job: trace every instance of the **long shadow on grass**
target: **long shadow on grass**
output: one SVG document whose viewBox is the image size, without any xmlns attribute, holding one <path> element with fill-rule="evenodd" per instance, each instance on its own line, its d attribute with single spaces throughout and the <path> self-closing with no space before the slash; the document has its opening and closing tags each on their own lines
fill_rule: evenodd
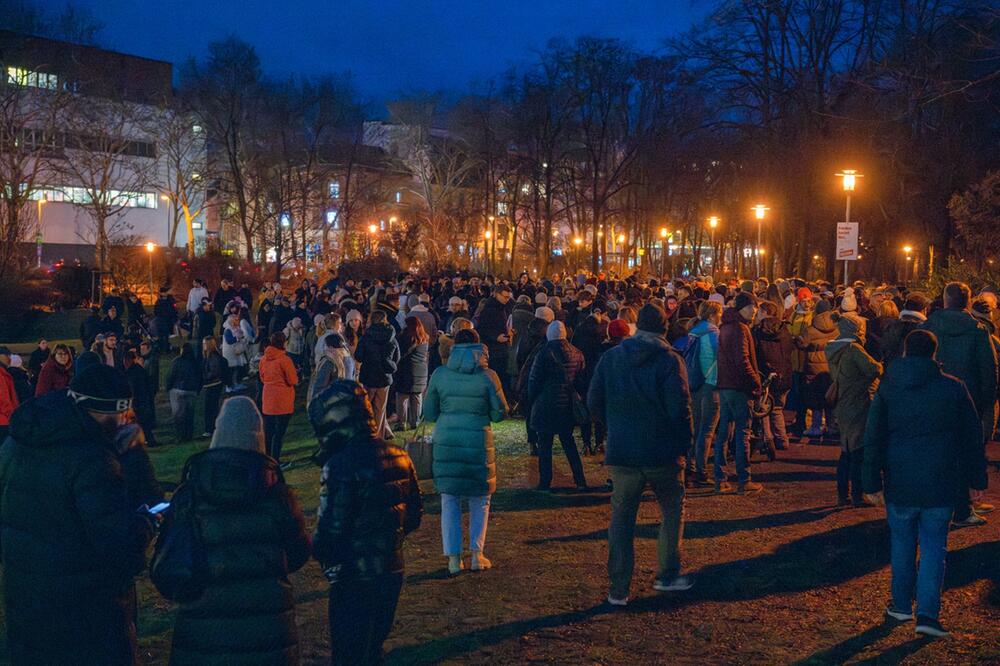
<svg viewBox="0 0 1000 666">
<path fill-rule="evenodd" d="M 799 482 L 836 480 L 836 474 L 832 472 L 807 471 L 798 471 L 794 472 L 754 472 L 752 480 L 764 483 Z"/>
<path fill-rule="evenodd" d="M 884 520 L 872 520 L 812 535 L 778 547 L 773 553 L 706 567 L 694 573 L 696 586 L 688 592 L 676 595 L 649 596 L 638 599 L 620 612 L 629 614 L 671 611 L 702 601 L 722 602 L 755 600 L 778 594 L 795 593 L 837 585 L 880 569 L 888 563 L 887 530 Z M 397 648 L 388 655 L 391 660 L 401 663 L 426 663 L 457 658 L 466 653 L 541 629 L 580 623 L 608 609 L 602 605 L 584 610 L 548 615 L 505 623 L 461 634 L 439 638 L 419 645 Z"/>
<path fill-rule="evenodd" d="M 898 625 L 889 621 L 871 627 L 865 631 L 832 646 L 816 652 L 794 663 L 794 666 L 819 666 L 829 664 L 841 664 L 852 658 L 873 644 L 890 635 Z M 906 657 L 911 655 L 929 643 L 929 639 L 917 638 L 889 648 L 877 655 L 858 663 L 877 665 L 897 664 Z"/>
<path fill-rule="evenodd" d="M 684 537 L 688 539 L 715 538 L 741 531 L 782 527 L 818 521 L 838 511 L 836 507 L 822 506 L 780 513 L 757 516 L 741 519 L 690 521 L 685 522 Z M 603 540 L 607 540 L 607 530 L 603 529 L 587 533 L 543 538 L 527 541 L 528 545 L 537 545 L 546 543 Z M 658 537 L 659 523 L 646 523 L 637 525 L 635 533 L 637 538 L 654 539 Z"/>
<path fill-rule="evenodd" d="M 784 464 L 815 467 L 829 467 L 836 468 L 838 461 L 835 459 L 815 459 L 793 458 L 783 458 L 779 456 L 777 462 Z"/>
</svg>

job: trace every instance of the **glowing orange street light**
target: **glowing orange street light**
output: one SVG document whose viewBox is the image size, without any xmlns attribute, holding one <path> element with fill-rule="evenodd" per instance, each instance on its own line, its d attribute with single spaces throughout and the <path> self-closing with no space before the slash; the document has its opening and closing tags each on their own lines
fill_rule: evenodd
<svg viewBox="0 0 1000 666">
<path fill-rule="evenodd" d="M 856 190 L 857 179 L 864 176 L 853 169 L 845 169 L 843 172 L 834 174 L 842 179 L 842 186 L 846 196 L 845 223 L 850 223 L 851 193 Z M 846 258 L 844 261 L 844 284 L 848 284 L 848 272 L 849 262 Z"/>
<path fill-rule="evenodd" d="M 485 238 L 488 240 L 492 238 L 492 234 L 490 230 L 488 228 L 484 233 Z"/>
<path fill-rule="evenodd" d="M 148 255 L 149 277 L 149 286 L 150 298 L 152 299 L 154 291 L 153 284 L 153 274 L 152 263 L 153 255 L 156 245 L 150 241 L 144 245 Z"/>
<path fill-rule="evenodd" d="M 375 235 L 378 231 L 378 225 L 374 224 L 370 224 L 368 228 L 369 233 Z"/>
<path fill-rule="evenodd" d="M 669 236 L 668 231 L 665 227 L 660 229 L 660 236 L 665 239 Z"/>
<path fill-rule="evenodd" d="M 761 272 L 760 260 L 762 240 L 762 223 L 769 208 L 765 205 L 761 203 L 757 203 L 753 208 L 757 222 L 757 249 L 755 261 L 757 275 L 760 276 Z"/>
<path fill-rule="evenodd" d="M 573 241 L 574 245 L 578 246 L 582 245 L 583 241 L 584 240 L 580 237 L 578 236 L 573 239 Z"/>
</svg>

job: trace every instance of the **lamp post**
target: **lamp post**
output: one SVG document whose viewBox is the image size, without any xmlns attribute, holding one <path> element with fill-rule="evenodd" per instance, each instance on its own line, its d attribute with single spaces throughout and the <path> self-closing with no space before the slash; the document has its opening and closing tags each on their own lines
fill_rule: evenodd
<svg viewBox="0 0 1000 666">
<path fill-rule="evenodd" d="M 626 274 L 626 262 L 625 249 L 626 235 L 623 233 L 619 233 L 617 237 L 617 242 L 619 247 L 620 269 L 622 275 Z"/>
<path fill-rule="evenodd" d="M 580 262 L 580 252 L 582 248 L 584 240 L 581 236 L 575 236 L 572 241 L 574 247 L 574 251 L 572 255 L 575 262 Z M 570 269 L 575 271 L 576 270 L 571 264 Z"/>
<path fill-rule="evenodd" d="M 368 226 L 369 236 L 368 242 L 369 246 L 369 255 L 374 255 L 374 238 L 377 233 L 379 229 L 378 225 L 373 223 Z"/>
<path fill-rule="evenodd" d="M 492 239 L 490 243 L 489 266 L 489 272 L 492 273 L 495 265 L 496 253 L 496 230 L 495 215 L 488 215 L 489 226 L 487 233 L 487 239 Z"/>
<path fill-rule="evenodd" d="M 708 222 L 709 223 L 711 239 L 713 251 L 713 277 L 715 276 L 718 263 L 718 249 L 716 243 L 716 238 L 715 233 L 720 221 L 718 216 L 709 216 Z"/>
<path fill-rule="evenodd" d="M 670 235 L 667 229 L 664 227 L 660 229 L 661 245 L 661 277 L 666 275 L 666 260 Z"/>
<path fill-rule="evenodd" d="M 47 200 L 43 198 L 39 198 L 37 202 L 37 222 L 38 226 L 36 236 L 36 269 L 41 267 L 43 236 L 43 228 L 42 223 L 43 207 L 47 202 Z"/>
<path fill-rule="evenodd" d="M 845 223 L 850 223 L 851 199 L 851 194 L 856 188 L 857 179 L 864 176 L 853 169 L 846 169 L 841 173 L 834 174 L 838 177 L 842 177 L 842 186 L 846 196 Z M 845 258 L 844 263 L 844 285 L 848 284 L 849 261 Z"/>
<path fill-rule="evenodd" d="M 753 208 L 757 222 L 757 239 L 755 255 L 755 266 L 757 277 L 761 277 L 761 267 L 760 252 L 762 244 L 762 223 L 765 217 L 766 211 L 770 209 L 762 203 L 758 203 Z"/>
<path fill-rule="evenodd" d="M 493 256 L 491 245 L 495 247 L 495 242 L 491 244 L 490 242 L 493 236 L 491 229 L 487 228 L 484 232 L 484 254 L 487 261 L 487 272 L 492 274 Z"/>
<path fill-rule="evenodd" d="M 913 249 L 911 245 L 906 245 L 902 247 L 902 249 L 906 256 L 905 258 L 904 271 L 904 282 L 908 282 L 911 278 L 911 270 L 910 268 L 912 260 L 912 255 Z"/>
<path fill-rule="evenodd" d="M 156 246 L 152 241 L 145 243 L 145 247 L 148 256 L 149 278 L 149 287 L 150 297 L 152 301 L 154 295 L 153 280 L 153 269 L 152 265 L 153 255 Z"/>
</svg>

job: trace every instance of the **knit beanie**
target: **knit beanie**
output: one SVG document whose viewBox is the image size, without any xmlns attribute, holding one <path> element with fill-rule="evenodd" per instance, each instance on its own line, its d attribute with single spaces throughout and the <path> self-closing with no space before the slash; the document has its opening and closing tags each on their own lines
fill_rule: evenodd
<svg viewBox="0 0 1000 666">
<path fill-rule="evenodd" d="M 612 338 L 622 338 L 629 337 L 630 333 L 630 329 L 628 323 L 622 319 L 613 319 L 608 326 L 608 335 Z"/>
<path fill-rule="evenodd" d="M 844 290 L 841 302 L 840 309 L 844 312 L 855 312 L 857 309 L 857 301 L 853 287 L 848 287 Z"/>
<path fill-rule="evenodd" d="M 836 324 L 840 336 L 845 338 L 850 337 L 859 338 L 865 336 L 866 326 L 866 320 L 862 317 L 853 312 L 846 312 L 840 316 Z"/>
<path fill-rule="evenodd" d="M 545 305 L 548 300 L 547 294 L 543 291 L 538 291 L 535 296 L 535 303 L 541 305 Z"/>
<path fill-rule="evenodd" d="M 547 322 L 552 322 L 555 318 L 553 310 L 550 307 L 542 306 L 535 309 L 534 317 L 545 320 Z"/>
<path fill-rule="evenodd" d="M 797 301 L 799 302 L 811 299 L 813 296 L 812 292 L 806 287 L 800 287 L 795 294 Z"/>
<path fill-rule="evenodd" d="M 559 321 L 552 321 L 549 325 L 546 331 L 546 339 L 549 341 L 566 339 L 566 332 L 565 325 Z"/>
<path fill-rule="evenodd" d="M 252 399 L 246 396 L 235 396 L 227 399 L 223 403 L 215 424 L 215 430 L 212 437 L 210 448 L 229 448 L 255 451 L 259 453 L 265 453 L 263 424 L 261 415 Z"/>
<path fill-rule="evenodd" d="M 659 334 L 664 334 L 667 330 L 667 316 L 663 308 L 651 303 L 647 303 L 639 311 L 637 318 L 636 326 L 638 330 Z"/>
<path fill-rule="evenodd" d="M 124 374 L 109 366 L 100 363 L 87 368 L 81 373 L 75 376 L 71 382 L 67 394 L 78 405 L 84 409 L 101 413 L 112 414 L 127 411 L 131 406 L 132 392 Z"/>
<path fill-rule="evenodd" d="M 828 300 L 824 298 L 819 299 L 815 308 L 815 314 L 818 315 L 828 311 L 832 310 L 832 306 Z"/>
<path fill-rule="evenodd" d="M 742 290 L 734 299 L 733 306 L 735 310 L 739 311 L 748 306 L 748 305 L 757 304 L 758 300 L 753 294 Z"/>
<path fill-rule="evenodd" d="M 347 314 L 345 318 L 345 322 L 349 322 L 356 319 L 356 320 L 363 321 L 363 317 L 359 311 L 355 309 L 351 309 Z"/>
<path fill-rule="evenodd" d="M 753 293 L 754 289 L 754 282 L 750 280 L 743 280 L 740 285 L 740 289 L 742 292 Z"/>
<path fill-rule="evenodd" d="M 708 297 L 708 301 L 717 303 L 724 306 L 725 304 L 725 299 L 723 295 L 718 293 L 713 293 Z"/>
</svg>

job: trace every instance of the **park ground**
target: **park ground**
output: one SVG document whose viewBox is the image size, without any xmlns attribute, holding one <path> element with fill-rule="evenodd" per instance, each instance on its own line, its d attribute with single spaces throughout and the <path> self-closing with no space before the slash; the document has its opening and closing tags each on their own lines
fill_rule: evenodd
<svg viewBox="0 0 1000 666">
<path fill-rule="evenodd" d="M 754 465 L 754 477 L 766 486 L 761 494 L 742 497 L 691 491 L 686 502 L 684 569 L 696 579 L 693 590 L 665 596 L 652 591 L 658 511 L 650 494 L 642 504 L 636 534 L 636 568 L 630 606 L 619 611 L 605 607 L 609 495 L 605 492 L 541 494 L 532 490 L 536 479 L 534 459 L 527 455 L 523 421 L 514 419 L 496 426 L 498 480 L 486 549 L 495 566 L 491 571 L 447 577 L 440 546 L 439 501 L 431 481 L 422 482 L 427 510 L 422 527 L 408 539 L 406 581 L 386 651 L 389 664 L 461 663 L 670 664 L 1000 664 L 1000 592 L 993 587 L 1000 578 L 1000 513 L 985 527 L 952 531 L 941 621 L 954 632 L 949 640 L 917 640 L 910 625 L 891 626 L 882 622 L 889 584 L 887 533 L 882 509 L 837 509 L 835 503 L 836 445 L 800 445 L 780 454 L 778 461 Z M 329 656 L 325 581 L 314 561 L 293 575 L 303 664 L 324 664 Z M 142 577 L 138 582 L 140 605 L 138 630 L 143 664 L 167 664 L 174 608 Z M 292 421 L 283 455 L 294 464 L 285 476 L 296 491 L 310 524 L 316 519 L 319 470 L 307 460 L 316 444 L 301 409 Z M 208 446 L 207 439 L 185 444 L 171 444 L 168 407 L 161 391 L 159 405 L 161 445 L 150 452 L 160 479 L 172 490 L 189 455 Z M 589 482 L 598 486 L 607 479 L 597 457 L 584 459 Z M 557 448 L 555 486 L 572 486 L 565 460 Z M 1000 504 L 1000 478 L 992 471 L 988 501 Z M 993 445 L 990 457 L 1000 457 L 1000 447 Z"/>
</svg>

